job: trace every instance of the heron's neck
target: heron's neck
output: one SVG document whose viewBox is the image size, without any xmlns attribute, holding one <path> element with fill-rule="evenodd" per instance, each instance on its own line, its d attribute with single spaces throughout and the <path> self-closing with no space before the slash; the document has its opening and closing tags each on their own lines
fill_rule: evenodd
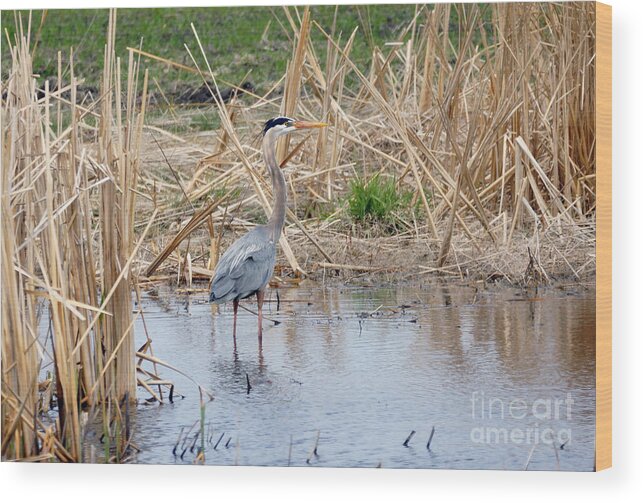
<svg viewBox="0 0 643 503">
<path fill-rule="evenodd" d="M 264 158 L 270 174 L 273 188 L 274 206 L 271 216 L 267 225 L 275 242 L 279 240 L 285 220 L 287 193 L 285 179 L 276 159 L 275 149 L 276 143 L 276 138 L 269 132 L 264 138 L 262 147 Z"/>
</svg>

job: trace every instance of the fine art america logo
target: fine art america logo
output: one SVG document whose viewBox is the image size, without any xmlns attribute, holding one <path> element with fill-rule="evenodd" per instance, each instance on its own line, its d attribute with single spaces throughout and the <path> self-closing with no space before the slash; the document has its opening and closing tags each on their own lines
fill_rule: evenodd
<svg viewBox="0 0 643 503">
<path fill-rule="evenodd" d="M 570 443 L 572 435 L 570 428 L 554 428 L 552 425 L 560 421 L 572 421 L 572 408 L 574 401 L 569 393 L 563 398 L 540 398 L 530 401 L 521 398 L 517 398 L 509 400 L 495 397 L 491 398 L 486 397 L 484 392 L 472 392 L 471 403 L 472 419 L 479 425 L 472 428 L 470 436 L 472 442 L 480 444 L 554 444 L 558 446 L 564 446 Z"/>
</svg>

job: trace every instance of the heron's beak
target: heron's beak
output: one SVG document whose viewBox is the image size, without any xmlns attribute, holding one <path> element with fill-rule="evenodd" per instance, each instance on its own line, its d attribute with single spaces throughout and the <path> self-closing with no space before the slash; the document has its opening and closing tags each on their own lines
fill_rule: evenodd
<svg viewBox="0 0 643 503">
<path fill-rule="evenodd" d="M 311 122 L 303 121 L 299 120 L 301 121 L 297 121 L 293 124 L 295 128 L 299 129 L 318 128 L 322 128 L 328 126 L 328 124 L 327 123 L 319 122 Z"/>
</svg>

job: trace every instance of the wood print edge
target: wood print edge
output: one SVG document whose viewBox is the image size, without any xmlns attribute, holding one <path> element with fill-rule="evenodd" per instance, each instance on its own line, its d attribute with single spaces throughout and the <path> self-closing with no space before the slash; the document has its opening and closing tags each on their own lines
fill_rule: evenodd
<svg viewBox="0 0 643 503">
<path fill-rule="evenodd" d="M 612 6 L 596 2 L 596 139 L 597 209 L 596 225 L 597 229 L 596 242 L 597 264 L 596 287 L 596 427 L 595 450 L 595 470 L 599 471 L 612 466 L 612 334 L 611 329 L 612 301 L 612 164 Z"/>
</svg>

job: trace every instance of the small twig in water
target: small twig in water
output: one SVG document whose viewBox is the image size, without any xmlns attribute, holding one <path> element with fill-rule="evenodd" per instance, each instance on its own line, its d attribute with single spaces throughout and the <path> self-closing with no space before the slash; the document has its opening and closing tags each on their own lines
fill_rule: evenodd
<svg viewBox="0 0 643 503">
<path fill-rule="evenodd" d="M 405 447 L 409 447 L 409 445 L 408 445 L 413 436 L 415 435 L 416 431 L 414 430 L 412 430 L 404 442 L 403 441 L 403 446 Z"/>
<path fill-rule="evenodd" d="M 239 303 L 239 307 L 252 314 L 258 317 L 258 313 L 249 308 L 246 307 Z M 277 325 L 281 324 L 281 321 L 269 318 L 264 315 L 263 314 L 263 319 L 271 322 L 275 325 Z"/>
<path fill-rule="evenodd" d="M 250 391 L 252 388 L 252 386 L 251 386 L 248 373 L 246 373 L 247 391 L 248 396 L 250 392 Z"/>
<path fill-rule="evenodd" d="M 185 447 L 188 439 L 189 435 L 195 426 L 198 424 L 198 419 L 188 430 L 185 434 L 183 441 L 181 445 L 181 448 Z"/>
<path fill-rule="evenodd" d="M 536 445 L 535 443 L 530 451 L 530 452 L 525 465 L 524 469 L 525 471 L 527 470 L 531 459 L 534 451 L 536 447 Z"/>
<path fill-rule="evenodd" d="M 190 452 L 193 453 L 197 441 L 200 435 L 200 430 L 196 430 L 198 431 L 196 432 L 192 443 L 190 447 Z"/>
<path fill-rule="evenodd" d="M 292 449 L 292 433 L 290 436 L 289 450 L 288 453 L 288 459 L 287 466 L 290 466 L 291 461 Z"/>
<path fill-rule="evenodd" d="M 184 430 L 184 427 L 181 427 L 181 429 L 179 435 L 172 451 L 173 454 L 176 458 L 176 450 L 181 440 L 181 437 Z"/>
<path fill-rule="evenodd" d="M 219 444 L 223 438 L 225 434 L 225 432 L 222 432 L 218 440 L 214 446 L 214 450 L 216 450 Z"/>
<path fill-rule="evenodd" d="M 560 458 L 558 452 L 558 450 L 553 442 L 552 443 L 552 448 L 554 452 L 556 460 L 556 464 L 557 470 L 560 470 Z"/>
<path fill-rule="evenodd" d="M 433 426 L 427 443 L 426 447 L 430 452 L 430 447 L 435 431 L 435 426 Z"/>
<path fill-rule="evenodd" d="M 309 456 L 306 461 L 307 464 L 310 464 L 310 462 L 313 456 L 315 457 L 319 457 L 318 453 L 317 452 L 318 444 L 320 436 L 320 430 L 318 430 L 314 446 Z"/>
</svg>

